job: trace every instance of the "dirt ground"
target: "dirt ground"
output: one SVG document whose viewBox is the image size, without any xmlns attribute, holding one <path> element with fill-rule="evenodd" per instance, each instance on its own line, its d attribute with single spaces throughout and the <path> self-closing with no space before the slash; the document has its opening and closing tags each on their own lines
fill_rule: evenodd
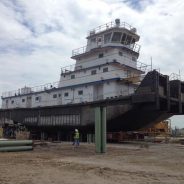
<svg viewBox="0 0 184 184">
<path fill-rule="evenodd" d="M 184 146 L 175 144 L 151 144 L 148 148 L 146 147 L 142 148 L 139 144 L 108 144 L 107 153 L 105 154 L 95 154 L 94 148 L 94 144 L 83 144 L 75 150 L 70 143 L 49 143 L 44 146 L 36 146 L 33 151 L 24 152 L 0 153 L 0 184 L 121 184 L 167 184 L 184 184 Z"/>
</svg>

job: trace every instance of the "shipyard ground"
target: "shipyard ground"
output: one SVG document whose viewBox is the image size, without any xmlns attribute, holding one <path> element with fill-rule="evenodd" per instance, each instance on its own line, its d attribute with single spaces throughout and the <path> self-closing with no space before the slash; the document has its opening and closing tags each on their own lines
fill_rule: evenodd
<svg viewBox="0 0 184 184">
<path fill-rule="evenodd" d="M 147 146 L 136 144 L 108 144 L 107 153 L 105 154 L 95 154 L 93 144 L 81 144 L 80 148 L 76 149 L 73 149 L 72 145 L 68 143 L 49 143 L 48 145 L 36 146 L 34 150 L 28 152 L 0 153 L 0 183 L 3 184 L 59 184 L 117 184 L 123 183 L 128 184 L 184 184 L 184 145 L 174 144 L 151 144 Z"/>
</svg>

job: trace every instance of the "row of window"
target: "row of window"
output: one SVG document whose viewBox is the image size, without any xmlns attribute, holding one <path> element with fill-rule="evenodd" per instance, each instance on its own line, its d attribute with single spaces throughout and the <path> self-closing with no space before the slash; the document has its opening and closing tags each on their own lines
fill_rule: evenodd
<svg viewBox="0 0 184 184">
<path fill-rule="evenodd" d="M 104 56 L 103 53 L 101 53 L 97 56 L 100 58 L 102 58 Z M 119 56 L 123 56 L 123 52 L 119 51 L 118 55 L 119 53 Z M 132 57 L 132 61 L 136 61 L 136 59 L 133 55 Z M 104 72 L 104 71 L 103 70 L 103 72 Z"/>
<path fill-rule="evenodd" d="M 101 53 L 97 56 L 100 58 L 102 58 L 104 56 L 103 53 Z M 119 53 L 119 56 L 123 56 L 123 52 L 119 51 L 118 55 Z M 132 57 L 132 60 L 135 61 L 136 61 L 136 59 L 133 55 Z"/>
<path fill-rule="evenodd" d="M 38 101 L 36 102 L 41 101 L 41 96 L 37 96 L 36 98 L 35 96 L 35 101 Z M 61 94 L 53 94 L 53 98 L 61 97 Z M 83 90 L 79 90 L 78 93 L 78 95 L 83 95 Z M 64 95 L 64 97 L 68 97 L 69 96 L 69 92 L 65 92 Z M 12 99 L 11 104 L 14 104 L 15 101 L 13 100 Z M 22 99 L 22 103 L 26 102 L 25 101 L 25 99 Z M 8 103 L 8 100 L 5 102 Z M 29 99 L 30 99 L 30 98 L 29 97 Z"/>
<path fill-rule="evenodd" d="M 132 61 L 136 61 L 136 57 L 132 56 Z M 123 54 L 120 50 L 119 52 L 119 56 L 123 56 Z M 129 58 L 129 57 L 128 56 L 128 58 Z"/>
<path fill-rule="evenodd" d="M 83 95 L 83 90 L 79 90 L 78 93 L 78 95 Z M 65 92 L 64 95 L 64 97 L 68 97 L 69 96 L 69 92 Z"/>
<path fill-rule="evenodd" d="M 26 102 L 25 101 L 25 99 L 22 99 L 22 103 Z M 11 104 L 14 104 L 14 100 L 13 101 L 12 99 Z M 5 102 L 8 103 L 8 100 Z"/>
<path fill-rule="evenodd" d="M 130 35 L 120 32 L 114 32 L 112 36 L 112 32 L 109 33 L 105 34 L 104 36 L 104 43 L 113 42 L 119 42 L 123 44 L 129 45 L 130 44 L 134 44 L 135 42 L 135 38 L 134 38 Z M 103 39 L 103 37 L 101 36 L 97 37 L 99 38 L 91 38 L 91 42 L 93 43 L 98 42 L 96 43 L 101 43 Z"/>
<path fill-rule="evenodd" d="M 91 70 L 91 75 L 93 75 L 97 74 L 97 70 Z M 103 73 L 108 72 L 108 67 L 104 67 L 106 68 L 103 68 Z M 75 79 L 75 74 L 72 74 L 71 77 L 71 79 Z"/>
</svg>

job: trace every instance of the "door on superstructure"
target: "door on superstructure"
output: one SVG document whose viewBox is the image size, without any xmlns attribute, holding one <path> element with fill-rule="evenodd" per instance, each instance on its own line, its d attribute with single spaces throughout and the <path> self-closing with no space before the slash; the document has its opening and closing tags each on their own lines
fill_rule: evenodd
<svg viewBox="0 0 184 184">
<path fill-rule="evenodd" d="M 31 108 L 32 106 L 32 97 L 31 96 L 27 96 L 26 105 L 27 108 Z"/>
<path fill-rule="evenodd" d="M 94 101 L 103 99 L 103 84 L 96 84 L 98 85 L 94 85 L 93 88 L 93 99 Z"/>
</svg>

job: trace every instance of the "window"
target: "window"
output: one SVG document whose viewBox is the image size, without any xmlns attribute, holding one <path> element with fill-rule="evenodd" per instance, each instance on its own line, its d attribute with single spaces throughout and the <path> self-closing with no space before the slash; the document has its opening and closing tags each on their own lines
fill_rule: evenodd
<svg viewBox="0 0 184 184">
<path fill-rule="evenodd" d="M 126 36 L 125 32 L 122 37 L 121 42 L 123 44 L 125 44 Z"/>
<path fill-rule="evenodd" d="M 123 56 L 123 54 L 120 50 L 119 52 L 119 56 Z"/>
<path fill-rule="evenodd" d="M 133 37 L 131 44 L 134 44 L 135 43 L 135 39 Z"/>
<path fill-rule="evenodd" d="M 8 100 L 6 100 L 6 104 L 8 104 Z"/>
<path fill-rule="evenodd" d="M 57 94 L 53 94 L 53 98 L 57 98 Z"/>
<path fill-rule="evenodd" d="M 92 70 L 91 73 L 91 75 L 95 75 L 96 74 L 96 70 Z"/>
<path fill-rule="evenodd" d="M 71 75 L 71 79 L 74 79 L 75 77 L 75 75 Z"/>
<path fill-rule="evenodd" d="M 91 42 L 96 42 L 96 38 L 91 38 Z"/>
<path fill-rule="evenodd" d="M 131 43 L 132 37 L 129 35 L 127 35 L 126 43 L 125 44 L 129 45 Z"/>
<path fill-rule="evenodd" d="M 35 101 L 39 102 L 40 100 L 41 102 L 41 96 L 37 96 L 36 98 L 35 96 Z"/>
<path fill-rule="evenodd" d="M 102 37 L 98 37 L 97 41 L 97 45 L 100 46 L 101 46 L 102 42 Z"/>
<path fill-rule="evenodd" d="M 102 38 L 100 37 L 98 37 L 98 42 L 102 42 Z"/>
<path fill-rule="evenodd" d="M 78 95 L 83 95 L 83 90 L 79 90 L 78 93 Z"/>
<path fill-rule="evenodd" d="M 68 97 L 69 95 L 68 91 L 67 93 L 66 91 L 64 94 L 65 97 Z"/>
<path fill-rule="evenodd" d="M 25 102 L 25 99 L 22 99 L 22 102 Z"/>
<path fill-rule="evenodd" d="M 108 72 L 108 67 L 104 68 L 103 67 L 103 72 Z"/>
<path fill-rule="evenodd" d="M 112 39 L 112 42 L 120 42 L 121 37 L 122 33 L 120 32 L 114 32 Z"/>
<path fill-rule="evenodd" d="M 61 97 L 61 94 L 57 95 L 60 97 Z"/>
<path fill-rule="evenodd" d="M 14 100 L 13 101 L 12 99 L 11 104 L 14 104 Z"/>
<path fill-rule="evenodd" d="M 101 58 L 104 56 L 103 52 L 102 54 L 101 52 L 98 57 Z"/>
<path fill-rule="evenodd" d="M 134 57 L 132 57 L 132 61 L 136 61 L 136 58 Z"/>
<path fill-rule="evenodd" d="M 106 43 L 110 42 L 111 34 L 113 33 L 108 33 L 104 35 L 104 43 Z"/>
</svg>

